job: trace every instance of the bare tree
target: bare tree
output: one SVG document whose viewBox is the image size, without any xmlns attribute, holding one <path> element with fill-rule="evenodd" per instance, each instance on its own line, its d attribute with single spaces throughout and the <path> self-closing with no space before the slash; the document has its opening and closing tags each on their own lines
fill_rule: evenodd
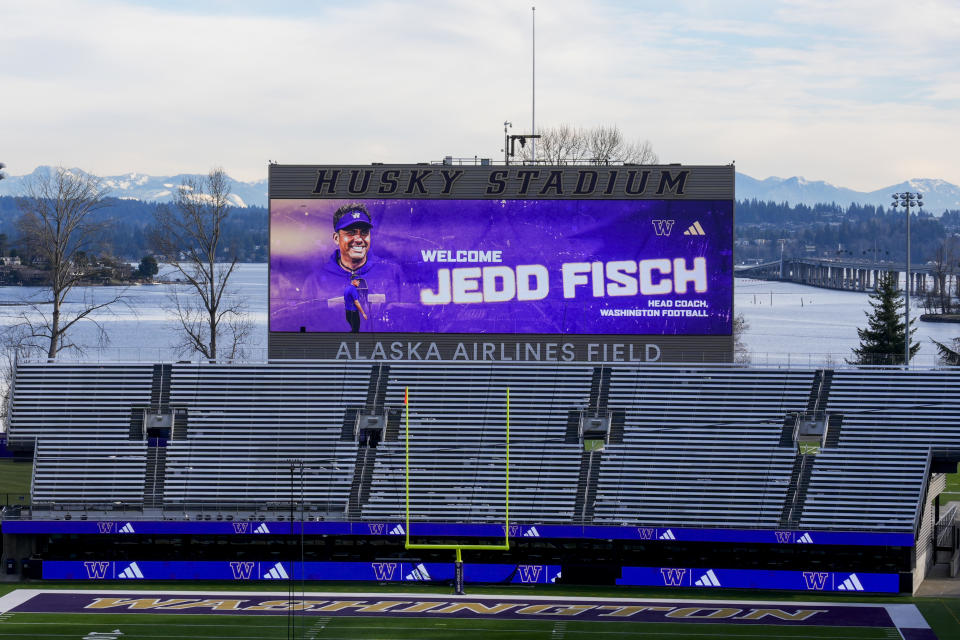
<svg viewBox="0 0 960 640">
<path fill-rule="evenodd" d="M 732 324 L 732 331 L 734 342 L 734 361 L 736 364 L 749 365 L 751 361 L 751 354 L 744 340 L 744 335 L 750 326 L 742 312 L 735 315 Z"/>
<path fill-rule="evenodd" d="M 947 238 L 938 246 L 930 263 L 933 280 L 933 288 L 928 294 L 929 302 L 926 306 L 933 312 L 943 314 L 952 313 L 952 292 L 951 281 L 955 273 L 956 256 L 954 243 L 952 238 Z"/>
<path fill-rule="evenodd" d="M 107 191 L 99 177 L 59 167 L 51 171 L 28 179 L 18 203 L 21 213 L 18 224 L 22 242 L 28 252 L 48 271 L 48 286 L 41 298 L 28 304 L 17 324 L 26 329 L 21 341 L 24 349 L 45 352 L 48 359 L 53 360 L 64 349 L 83 350 L 70 337 L 70 332 L 79 321 L 88 321 L 97 327 L 99 343 L 108 343 L 108 336 L 94 313 L 121 300 L 123 293 L 105 298 L 88 293 L 66 306 L 69 294 L 85 277 L 84 265 L 100 241 L 104 224 L 96 218 L 96 211 L 108 205 L 105 199 Z"/>
<path fill-rule="evenodd" d="M 586 134 L 582 129 L 573 127 L 567 124 L 563 124 L 557 127 L 538 130 L 541 137 L 537 142 L 538 160 L 552 164 L 579 163 L 583 161 L 586 155 Z M 531 148 L 523 147 L 521 155 L 523 159 L 531 159 Z"/>
<path fill-rule="evenodd" d="M 599 126 L 587 129 L 573 127 L 567 123 L 556 127 L 544 128 L 537 131 L 541 136 L 537 143 L 538 154 L 537 159 L 552 164 L 573 164 L 589 162 L 599 164 L 621 163 L 638 164 L 656 164 L 659 160 L 649 141 L 630 141 L 625 138 L 618 126 Z M 521 159 L 528 161 L 532 159 L 531 147 L 525 145 L 520 152 Z"/>
<path fill-rule="evenodd" d="M 611 126 L 599 126 L 589 130 L 586 143 L 588 159 L 599 164 L 616 163 L 645 164 L 657 164 L 658 156 L 654 153 L 649 140 L 637 141 L 628 141 L 623 135 L 618 126 Z"/>
<path fill-rule="evenodd" d="M 237 263 L 236 255 L 228 256 L 222 243 L 225 223 L 230 213 L 230 189 L 227 177 L 222 168 L 215 168 L 203 177 L 186 177 L 178 187 L 172 206 L 158 206 L 152 240 L 161 261 L 170 264 L 188 285 L 189 293 L 179 292 L 176 287 L 171 295 L 171 310 L 180 324 L 181 342 L 176 346 L 181 353 L 198 353 L 209 360 L 242 358 L 252 329 L 252 324 L 246 311 L 244 301 L 236 297 L 228 285 Z"/>
</svg>

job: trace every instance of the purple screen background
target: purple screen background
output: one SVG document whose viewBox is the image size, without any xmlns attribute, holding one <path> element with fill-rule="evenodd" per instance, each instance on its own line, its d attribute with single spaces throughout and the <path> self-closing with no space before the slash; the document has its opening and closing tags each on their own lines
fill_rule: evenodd
<svg viewBox="0 0 960 640">
<path fill-rule="evenodd" d="M 333 275 L 329 266 L 334 249 L 332 214 L 345 203 L 364 202 L 374 223 L 369 252 L 379 274 L 368 278 L 370 293 L 387 292 L 385 304 L 366 305 L 370 320 L 362 323 L 361 332 L 552 334 L 730 335 L 733 291 L 732 256 L 733 213 L 731 201 L 599 200 L 271 200 L 270 331 L 349 332 L 342 305 L 326 301 L 341 296 L 349 274 Z M 655 296 L 659 300 L 698 300 L 706 304 L 706 317 L 601 317 L 601 309 L 646 309 L 653 296 L 593 297 L 591 285 L 578 287 L 576 299 L 564 299 L 560 268 L 562 263 L 684 257 L 690 269 L 696 256 L 707 260 L 708 290 L 698 294 L 690 284 L 686 293 Z M 437 290 L 438 268 L 483 267 L 493 263 L 439 263 L 422 261 L 421 250 L 502 250 L 502 265 L 543 264 L 549 272 L 549 295 L 543 300 L 436 305 L 421 305 L 419 291 L 424 288 Z M 656 235 L 652 220 L 675 220 L 670 235 Z M 697 221 L 704 235 L 683 235 Z"/>
</svg>

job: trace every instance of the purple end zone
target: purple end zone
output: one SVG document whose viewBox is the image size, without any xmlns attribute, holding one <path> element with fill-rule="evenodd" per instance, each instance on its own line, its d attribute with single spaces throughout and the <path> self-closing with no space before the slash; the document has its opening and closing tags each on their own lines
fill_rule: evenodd
<svg viewBox="0 0 960 640">
<path fill-rule="evenodd" d="M 306 615 L 330 616 L 401 617 L 436 617 L 658 622 L 668 622 L 881 627 L 895 627 L 893 620 L 884 607 L 811 603 L 800 605 L 776 603 L 570 599 L 498 597 L 485 596 L 481 598 L 386 594 L 382 597 L 365 594 L 337 594 L 334 598 L 324 593 L 324 597 L 294 598 L 294 609 Z M 252 596 L 241 592 L 193 595 L 153 593 L 119 594 L 107 592 L 71 593 L 50 592 L 37 594 L 10 611 L 45 613 L 205 613 L 220 614 L 285 615 L 290 609 L 290 601 L 285 594 Z M 934 637 L 930 635 L 913 635 L 917 640 Z"/>
</svg>

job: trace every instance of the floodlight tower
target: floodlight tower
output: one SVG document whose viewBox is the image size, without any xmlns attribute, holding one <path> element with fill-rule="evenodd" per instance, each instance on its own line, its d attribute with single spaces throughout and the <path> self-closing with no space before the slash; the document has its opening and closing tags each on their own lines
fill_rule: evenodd
<svg viewBox="0 0 960 640">
<path fill-rule="evenodd" d="M 911 277 L 911 254 L 910 227 L 911 207 L 923 208 L 922 194 L 918 192 L 904 192 L 892 194 L 891 208 L 895 209 L 899 206 L 905 209 L 906 215 L 906 276 L 905 299 L 905 344 L 904 351 L 906 368 L 910 363 L 910 299 Z"/>
</svg>

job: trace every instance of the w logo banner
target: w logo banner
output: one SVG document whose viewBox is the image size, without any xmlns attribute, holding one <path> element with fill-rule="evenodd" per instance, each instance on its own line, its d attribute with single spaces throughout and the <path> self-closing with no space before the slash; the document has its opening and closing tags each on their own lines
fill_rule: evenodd
<svg viewBox="0 0 960 640">
<path fill-rule="evenodd" d="M 249 523 L 243 522 L 244 523 L 237 522 L 232 523 L 234 532 L 236 534 L 241 534 L 246 533 L 249 527 Z"/>
<path fill-rule="evenodd" d="M 519 565 L 518 570 L 521 583 L 535 583 L 539 581 L 539 578 L 543 569 L 543 565 Z"/>
<path fill-rule="evenodd" d="M 638 528 L 637 530 L 639 538 L 643 540 L 649 540 L 653 539 L 656 530 L 653 528 Z"/>
<path fill-rule="evenodd" d="M 113 531 L 115 524 L 114 522 L 96 522 L 100 533 L 110 533 Z"/>
<path fill-rule="evenodd" d="M 383 582 L 392 580 L 397 567 L 397 563 L 370 563 L 377 580 Z"/>
<path fill-rule="evenodd" d="M 519 525 L 510 525 L 508 528 L 505 524 L 502 528 L 504 535 L 509 535 L 509 537 L 517 537 L 519 530 Z"/>
<path fill-rule="evenodd" d="M 670 236 L 673 227 L 675 223 L 675 220 L 651 220 L 656 236 Z"/>
<path fill-rule="evenodd" d="M 683 586 L 684 579 L 687 573 L 687 569 L 661 568 L 660 570 L 665 586 Z"/>
<path fill-rule="evenodd" d="M 777 543 L 790 543 L 793 537 L 793 533 L 788 531 L 775 531 L 774 534 L 776 538 Z"/>
<path fill-rule="evenodd" d="M 803 576 L 807 590 L 823 590 L 829 575 L 827 572 L 803 572 Z"/>
<path fill-rule="evenodd" d="M 87 574 L 88 579 L 104 579 L 110 564 L 109 562 L 84 562 L 84 566 Z"/>
<path fill-rule="evenodd" d="M 248 580 L 251 576 L 254 563 L 252 562 L 230 562 L 231 571 L 235 580 Z"/>
<path fill-rule="evenodd" d="M 372 535 L 383 535 L 385 528 L 385 524 L 368 524 L 369 532 Z"/>
</svg>

